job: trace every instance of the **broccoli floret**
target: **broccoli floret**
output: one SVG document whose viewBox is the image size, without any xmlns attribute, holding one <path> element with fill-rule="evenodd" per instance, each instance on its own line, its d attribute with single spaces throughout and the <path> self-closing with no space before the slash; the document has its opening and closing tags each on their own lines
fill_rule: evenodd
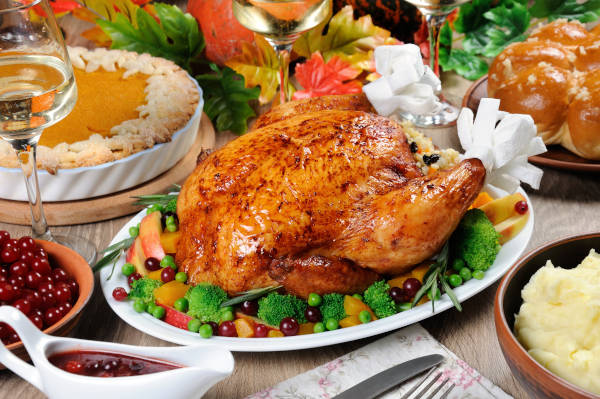
<svg viewBox="0 0 600 399">
<path fill-rule="evenodd" d="M 146 303 L 154 302 L 154 290 L 163 284 L 161 281 L 156 280 L 146 277 L 136 280 L 132 284 L 131 290 L 129 293 L 128 297 L 134 299 L 138 298 L 142 300 Z"/>
<path fill-rule="evenodd" d="M 184 296 L 189 301 L 188 310 L 188 315 L 196 317 L 203 322 L 207 322 L 211 321 L 215 322 L 219 322 L 220 318 L 220 305 L 229 298 L 224 290 L 217 286 L 206 283 L 202 283 L 189 289 Z"/>
<path fill-rule="evenodd" d="M 344 296 L 340 294 L 333 293 L 323 295 L 322 301 L 322 305 L 320 306 L 320 310 L 324 321 L 332 318 L 339 321 L 346 317 L 346 314 L 344 308 Z"/>
<path fill-rule="evenodd" d="M 385 280 L 381 280 L 374 283 L 365 290 L 364 297 L 365 302 L 373 311 L 378 318 L 384 318 L 396 314 L 397 312 L 395 303 L 388 293 L 390 287 Z"/>
<path fill-rule="evenodd" d="M 500 249 L 499 236 L 494 227 L 483 211 L 479 209 L 471 209 L 465 215 L 452 235 L 450 244 L 454 258 L 458 258 L 463 259 L 470 269 L 485 271 L 492 265 Z"/>
<path fill-rule="evenodd" d="M 293 317 L 300 323 L 307 322 L 304 313 L 307 306 L 306 302 L 292 295 L 282 295 L 274 292 L 258 300 L 258 317 L 273 326 L 278 326 L 283 318 L 288 317 Z"/>
<path fill-rule="evenodd" d="M 164 211 L 167 212 L 171 212 L 176 213 L 177 203 L 177 199 L 171 199 L 164 208 Z"/>
</svg>

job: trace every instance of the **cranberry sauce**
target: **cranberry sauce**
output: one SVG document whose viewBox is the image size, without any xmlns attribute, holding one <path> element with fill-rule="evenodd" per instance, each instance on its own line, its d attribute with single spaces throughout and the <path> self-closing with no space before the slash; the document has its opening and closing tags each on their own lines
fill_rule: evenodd
<svg viewBox="0 0 600 399">
<path fill-rule="evenodd" d="M 166 371 L 183 367 L 183 366 L 159 360 L 140 357 L 117 353 L 94 351 L 79 350 L 77 351 L 72 351 L 56 353 L 48 357 L 48 360 L 55 366 L 65 371 L 76 374 L 95 377 L 118 377 L 139 375 L 156 373 Z"/>
</svg>

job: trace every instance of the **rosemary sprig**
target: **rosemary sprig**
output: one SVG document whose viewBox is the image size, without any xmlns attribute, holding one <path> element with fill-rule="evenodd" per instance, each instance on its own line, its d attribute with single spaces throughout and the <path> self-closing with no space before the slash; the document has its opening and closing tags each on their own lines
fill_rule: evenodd
<svg viewBox="0 0 600 399">
<path fill-rule="evenodd" d="M 112 245 L 103 250 L 102 253 L 106 254 L 91 268 L 94 273 L 98 271 L 102 268 L 112 263 L 113 267 L 111 273 L 107 279 L 109 279 L 112 277 L 117 261 L 121 256 L 133 243 L 135 238 L 133 237 L 129 237 Z"/>
<path fill-rule="evenodd" d="M 424 277 L 424 283 L 416 294 L 412 304 L 413 308 L 430 290 L 431 294 L 432 311 L 435 312 L 435 299 L 438 292 L 446 292 L 457 310 L 462 311 L 462 307 L 455 294 L 450 286 L 445 279 L 449 255 L 449 244 L 447 241 L 436 260 L 430 267 L 430 268 Z M 438 285 L 441 283 L 441 290 Z"/>
<path fill-rule="evenodd" d="M 170 194 L 175 192 L 178 193 L 181 189 L 180 185 L 175 184 L 168 190 L 169 194 L 158 194 L 148 195 L 134 196 L 136 199 L 135 205 L 147 206 L 151 206 L 157 204 L 162 206 L 166 206 L 170 201 L 177 198 L 179 194 Z"/>
<path fill-rule="evenodd" d="M 272 286 L 261 288 L 254 289 L 238 293 L 239 295 L 228 300 L 222 303 L 220 307 L 232 306 L 247 301 L 253 300 L 261 297 L 269 293 L 278 290 L 283 286 L 279 285 L 277 286 Z"/>
</svg>

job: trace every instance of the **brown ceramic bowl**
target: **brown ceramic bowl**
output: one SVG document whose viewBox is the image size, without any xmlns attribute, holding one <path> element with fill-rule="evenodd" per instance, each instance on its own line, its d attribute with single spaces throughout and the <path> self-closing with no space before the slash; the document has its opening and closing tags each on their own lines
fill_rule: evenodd
<svg viewBox="0 0 600 399">
<path fill-rule="evenodd" d="M 77 253 L 71 249 L 56 243 L 40 240 L 36 240 L 36 244 L 41 247 L 47 252 L 50 262 L 53 267 L 60 266 L 79 284 L 79 296 L 72 308 L 63 318 L 53 325 L 43 330 L 44 333 L 63 336 L 68 334 L 75 326 L 79 320 L 81 312 L 84 307 L 88 302 L 94 289 L 94 276 L 88 263 Z M 14 354 L 22 358 L 28 358 L 24 346 L 20 340 L 7 346 Z M 0 369 L 4 368 L 0 363 Z"/>
<path fill-rule="evenodd" d="M 515 316 L 519 311 L 522 302 L 521 291 L 536 271 L 546 264 L 547 260 L 551 260 L 554 265 L 566 268 L 576 267 L 588 254 L 591 248 L 600 249 L 600 233 L 589 234 L 574 236 L 548 243 L 524 256 L 512 267 L 502 280 L 497 291 L 495 299 L 494 316 L 498 340 L 505 358 L 514 375 L 527 390 L 533 398 L 572 399 L 599 399 L 599 396 L 586 391 L 557 376 L 538 363 L 517 340 L 513 332 Z"/>
</svg>

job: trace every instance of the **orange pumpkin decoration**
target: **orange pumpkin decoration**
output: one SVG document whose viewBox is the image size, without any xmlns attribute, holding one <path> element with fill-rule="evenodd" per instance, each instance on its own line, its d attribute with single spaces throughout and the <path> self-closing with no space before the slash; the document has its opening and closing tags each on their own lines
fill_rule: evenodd
<svg viewBox="0 0 600 399">
<path fill-rule="evenodd" d="M 232 0 L 188 0 L 187 7 L 187 11 L 196 18 L 204 36 L 206 44 L 205 53 L 208 59 L 220 65 L 241 51 L 241 41 L 253 42 L 254 38 L 253 33 L 241 25 L 233 15 L 232 6 Z"/>
<path fill-rule="evenodd" d="M 391 31 L 393 37 L 405 42 L 413 42 L 413 34 L 419 29 L 422 19 L 420 12 L 412 5 L 402 0 L 334 0 L 334 14 L 346 5 L 351 5 L 354 10 L 354 16 L 359 17 L 365 15 L 371 15 L 373 23 L 378 26 Z"/>
</svg>

